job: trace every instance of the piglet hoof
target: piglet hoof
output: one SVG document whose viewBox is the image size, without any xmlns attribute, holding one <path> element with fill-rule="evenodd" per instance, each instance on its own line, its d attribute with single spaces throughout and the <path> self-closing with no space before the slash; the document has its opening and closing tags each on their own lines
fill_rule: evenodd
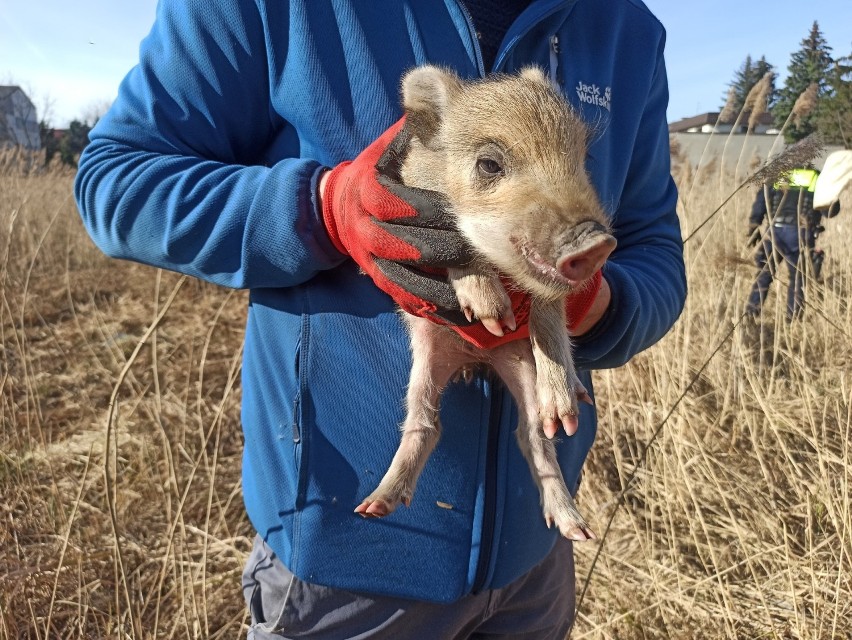
<svg viewBox="0 0 852 640">
<path fill-rule="evenodd" d="M 364 500 L 354 511 L 365 518 L 378 518 L 387 516 L 394 511 L 394 506 L 381 500 Z"/>
<path fill-rule="evenodd" d="M 481 319 L 482 324 L 489 332 L 495 336 L 499 337 L 503 337 L 504 333 L 503 328 L 499 320 L 495 318 L 485 317 Z"/>
<path fill-rule="evenodd" d="M 597 539 L 596 535 L 588 527 L 582 526 L 574 526 L 576 527 L 571 527 L 566 530 L 560 529 L 560 533 L 566 538 L 575 541 L 583 542 L 585 541 Z"/>
<path fill-rule="evenodd" d="M 501 318 L 502 325 L 511 332 L 517 331 L 517 322 L 512 308 L 510 306 L 505 308 Z"/>
<path fill-rule="evenodd" d="M 573 435 L 578 430 L 578 397 L 565 387 L 557 390 L 544 389 L 539 391 L 539 414 L 541 418 L 544 434 L 551 439 L 555 436 L 561 426 L 567 435 Z"/>
<path fill-rule="evenodd" d="M 401 502 L 406 506 L 410 506 L 410 499 L 405 498 L 395 499 L 387 496 L 380 497 L 373 494 L 364 499 L 354 512 L 365 518 L 381 518 L 391 514 Z"/>
<path fill-rule="evenodd" d="M 453 284 L 459 304 L 469 322 L 479 320 L 487 331 L 496 336 L 502 337 L 506 330 L 513 331 L 518 327 L 513 312 L 511 302 L 500 280 L 491 273 L 472 272 L 457 277 L 453 280 Z"/>
<path fill-rule="evenodd" d="M 480 320 L 482 324 L 486 329 L 490 333 L 498 337 L 503 337 L 507 331 L 514 332 L 517 328 L 517 324 L 513 313 L 510 308 L 502 317 L 498 318 L 492 317 L 481 317 Z M 469 316 L 468 319 L 473 321 L 473 316 Z"/>
<path fill-rule="evenodd" d="M 592 399 L 588 392 L 576 376 L 573 383 L 573 387 L 578 401 L 583 402 L 590 405 L 594 404 Z"/>
<path fill-rule="evenodd" d="M 545 514 L 545 520 L 549 529 L 555 523 L 561 535 L 567 539 L 581 542 L 598 538 L 585 522 L 579 522 L 572 518 L 561 518 L 556 522 L 551 514 Z"/>
<path fill-rule="evenodd" d="M 578 420 L 576 415 L 566 414 L 557 418 L 551 417 L 544 418 L 542 424 L 544 433 L 547 438 L 553 439 L 559 430 L 560 426 L 564 429 L 567 435 L 573 435 L 578 430 Z"/>
<path fill-rule="evenodd" d="M 561 425 L 567 435 L 572 436 L 578 430 L 579 402 L 593 404 L 592 399 L 585 388 L 575 375 L 573 381 L 568 385 L 557 384 L 549 388 L 545 387 L 539 389 L 539 410 L 542 421 L 544 434 L 551 439 L 556 435 Z"/>
</svg>

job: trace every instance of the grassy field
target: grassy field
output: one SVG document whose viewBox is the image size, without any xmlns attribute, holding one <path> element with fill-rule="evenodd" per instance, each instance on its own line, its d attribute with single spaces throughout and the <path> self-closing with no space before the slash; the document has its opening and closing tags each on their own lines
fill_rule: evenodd
<svg viewBox="0 0 852 640">
<path fill-rule="evenodd" d="M 8 154 L 0 163 L 0 581 L 0 638 L 239 638 L 247 620 L 238 581 L 253 533 L 243 512 L 240 484 L 239 369 L 246 296 L 145 267 L 106 259 L 91 244 L 80 223 L 71 193 L 73 174 L 62 170 L 24 172 Z M 578 591 L 583 594 L 573 638 L 852 638 L 852 312 L 847 302 L 852 281 L 848 210 L 830 222 L 821 242 L 828 254 L 822 283 L 808 282 L 805 320 L 788 327 L 775 287 L 760 326 L 739 323 L 753 271 L 746 242 L 746 219 L 755 188 L 743 189 L 685 244 L 691 292 L 683 315 L 666 339 L 621 369 L 596 373 L 601 434 L 588 464 L 579 503 L 603 541 L 578 545 Z M 711 165 L 700 174 L 680 173 L 683 231 L 689 236 L 734 190 L 744 176 L 722 175 Z"/>
</svg>

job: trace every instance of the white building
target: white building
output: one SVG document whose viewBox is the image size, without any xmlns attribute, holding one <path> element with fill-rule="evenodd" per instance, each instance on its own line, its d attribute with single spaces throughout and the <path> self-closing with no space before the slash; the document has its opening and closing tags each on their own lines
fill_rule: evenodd
<svg viewBox="0 0 852 640">
<path fill-rule="evenodd" d="M 768 113 L 764 113 L 759 116 L 749 132 L 749 124 L 751 117 L 750 111 L 742 113 L 738 121 L 720 121 L 720 112 L 708 112 L 669 124 L 669 133 L 721 133 L 726 134 L 730 133 L 741 134 L 750 133 L 759 135 L 764 134 L 773 135 L 779 132 L 774 125 L 772 116 Z"/>
</svg>

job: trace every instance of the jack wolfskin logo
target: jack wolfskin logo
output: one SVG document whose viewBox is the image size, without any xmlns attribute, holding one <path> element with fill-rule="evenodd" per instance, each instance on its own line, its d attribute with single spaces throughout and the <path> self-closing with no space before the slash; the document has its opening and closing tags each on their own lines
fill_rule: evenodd
<svg viewBox="0 0 852 640">
<path fill-rule="evenodd" d="M 611 107 L 611 87 L 606 87 L 603 91 L 595 84 L 590 85 L 580 81 L 576 87 L 576 92 L 579 99 L 583 102 L 605 108 L 608 112 Z"/>
</svg>

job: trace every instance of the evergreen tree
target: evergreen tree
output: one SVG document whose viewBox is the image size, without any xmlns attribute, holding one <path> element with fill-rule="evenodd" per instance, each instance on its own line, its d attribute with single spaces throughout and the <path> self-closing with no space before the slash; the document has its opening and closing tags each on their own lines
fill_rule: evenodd
<svg viewBox="0 0 852 640">
<path fill-rule="evenodd" d="M 80 155 L 85 147 L 88 143 L 88 135 L 92 127 L 86 123 L 75 120 L 70 123 L 68 129 L 59 144 L 59 151 L 62 162 L 70 166 L 76 167 Z"/>
<path fill-rule="evenodd" d="M 801 48 L 792 54 L 784 87 L 778 93 L 778 98 L 773 111 L 776 123 L 780 128 L 786 124 L 785 137 L 790 142 L 802 139 L 816 130 L 815 120 L 815 111 L 798 113 L 795 122 L 788 122 L 797 99 L 813 83 L 817 88 L 817 100 L 821 99 L 827 93 L 829 70 L 833 62 L 830 49 L 815 20 L 807 37 L 801 41 Z"/>
<path fill-rule="evenodd" d="M 829 144 L 840 144 L 847 148 L 852 148 L 852 54 L 837 60 L 829 71 L 828 76 L 828 91 L 818 106 L 814 121 L 825 142 Z"/>
<path fill-rule="evenodd" d="M 743 64 L 735 73 L 734 79 L 728 86 L 733 90 L 732 95 L 733 103 L 726 105 L 729 110 L 733 108 L 733 113 L 738 114 L 743 108 L 747 97 L 753 88 L 764 76 L 768 72 L 773 71 L 773 67 L 763 55 L 757 62 L 753 62 L 752 56 L 748 54 Z M 769 96 L 768 104 L 770 108 L 776 99 L 776 91 L 773 80 Z"/>
</svg>

